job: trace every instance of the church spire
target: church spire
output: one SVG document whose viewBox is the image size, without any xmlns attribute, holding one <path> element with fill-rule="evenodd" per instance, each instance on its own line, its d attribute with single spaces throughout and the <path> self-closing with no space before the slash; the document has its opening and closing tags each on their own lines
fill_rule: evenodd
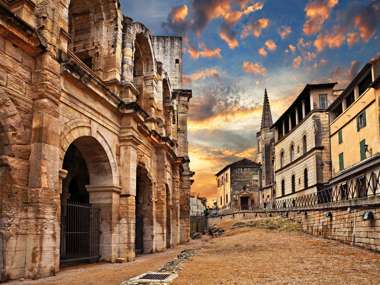
<svg viewBox="0 0 380 285">
<path fill-rule="evenodd" d="M 265 89 L 264 99 L 262 115 L 261 125 L 261 129 L 265 129 L 267 128 L 269 129 L 272 125 L 273 124 L 272 117 L 269 100 L 267 92 L 267 89 Z"/>
</svg>

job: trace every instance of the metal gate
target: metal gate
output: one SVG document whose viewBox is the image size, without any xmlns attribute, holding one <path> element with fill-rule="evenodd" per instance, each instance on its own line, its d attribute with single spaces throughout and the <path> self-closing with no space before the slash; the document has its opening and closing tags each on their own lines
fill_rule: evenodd
<svg viewBox="0 0 380 285">
<path fill-rule="evenodd" d="M 68 202 L 67 205 L 62 206 L 61 225 L 61 240 L 60 251 L 61 263 L 81 262 L 82 261 L 94 262 L 98 260 L 100 256 L 99 248 L 100 238 L 100 210 L 92 207 L 90 204 L 83 204 L 72 202 Z"/>
</svg>

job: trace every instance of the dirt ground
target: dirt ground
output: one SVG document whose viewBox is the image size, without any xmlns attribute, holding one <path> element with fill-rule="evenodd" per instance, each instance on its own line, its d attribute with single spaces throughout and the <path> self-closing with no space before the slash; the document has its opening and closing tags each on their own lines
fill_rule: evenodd
<svg viewBox="0 0 380 285">
<path fill-rule="evenodd" d="M 287 284 L 350 285 L 380 284 L 380 254 L 342 244 L 337 242 L 316 238 L 299 232 L 290 227 L 281 230 L 252 227 L 231 228 L 232 223 L 227 223 L 223 225 L 227 232 L 220 238 L 205 238 L 166 252 L 139 257 L 135 262 L 122 264 L 105 264 L 83 265 L 79 267 L 67 268 L 54 277 L 35 281 L 13 282 L 9 284 L 70 284 L 74 285 L 97 284 L 119 284 L 123 281 L 145 272 L 157 270 L 167 262 L 173 259 L 183 249 L 196 248 L 196 255 L 182 265 L 183 269 L 179 274 L 179 278 L 175 280 L 174 285 L 205 285 L 220 284 L 237 285 Z"/>
</svg>

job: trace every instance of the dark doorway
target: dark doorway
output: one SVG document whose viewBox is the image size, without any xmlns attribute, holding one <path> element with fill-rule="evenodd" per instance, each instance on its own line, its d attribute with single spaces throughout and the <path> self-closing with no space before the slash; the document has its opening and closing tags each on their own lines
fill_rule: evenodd
<svg viewBox="0 0 380 285">
<path fill-rule="evenodd" d="M 153 218 L 152 195 L 152 184 L 147 171 L 144 167 L 137 167 L 136 192 L 136 204 L 135 211 L 136 217 L 135 240 L 135 250 L 136 254 L 149 253 L 153 252 Z"/>
<path fill-rule="evenodd" d="M 92 207 L 89 203 L 89 194 L 86 189 L 86 185 L 89 185 L 89 173 L 86 162 L 78 148 L 73 143 L 68 149 L 64 158 L 63 167 L 68 172 L 67 176 L 62 183 L 61 212 L 61 242 L 60 251 L 61 263 L 68 263 L 84 261 L 97 261 L 99 257 L 99 231 L 100 219 L 99 210 Z"/>
<path fill-rule="evenodd" d="M 249 197 L 241 197 L 240 200 L 241 210 L 248 210 L 249 208 Z"/>
</svg>

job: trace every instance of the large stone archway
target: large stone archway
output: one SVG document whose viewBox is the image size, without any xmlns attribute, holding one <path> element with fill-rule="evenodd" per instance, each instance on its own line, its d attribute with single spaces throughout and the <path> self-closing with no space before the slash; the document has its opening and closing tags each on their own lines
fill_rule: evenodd
<svg viewBox="0 0 380 285">
<path fill-rule="evenodd" d="M 109 261 L 113 262 L 117 257 L 117 248 L 118 244 L 114 234 L 117 230 L 117 208 L 119 204 L 120 188 L 118 184 L 117 166 L 110 146 L 103 141 L 101 134 L 93 129 L 90 124 L 86 124 L 82 122 L 71 123 L 71 128 L 66 126 L 66 130 L 71 129 L 63 138 L 61 144 L 61 154 L 63 170 L 61 172 L 62 186 L 61 201 L 63 215 L 65 205 L 72 197 L 76 196 L 76 203 L 87 203 L 92 207 L 100 211 L 100 221 L 99 256 L 100 260 Z M 82 194 L 76 195 L 72 192 L 76 190 Z M 79 164 L 82 169 L 77 169 Z"/>
</svg>

